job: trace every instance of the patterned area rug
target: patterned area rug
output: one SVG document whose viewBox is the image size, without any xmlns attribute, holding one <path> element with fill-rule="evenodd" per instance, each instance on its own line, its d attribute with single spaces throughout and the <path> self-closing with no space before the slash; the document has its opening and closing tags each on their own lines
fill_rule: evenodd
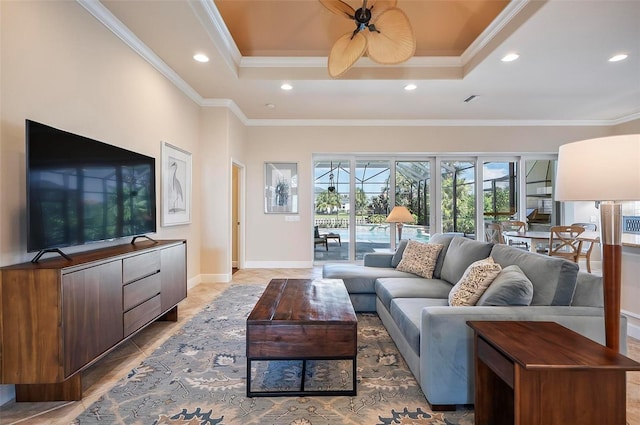
<svg viewBox="0 0 640 425">
<path fill-rule="evenodd" d="M 357 396 L 287 397 L 246 397 L 246 364 L 245 337 L 246 319 L 264 289 L 265 285 L 232 285 L 108 392 L 74 420 L 73 424 L 169 424 L 202 425 L 225 424 L 322 425 L 349 424 L 385 425 L 389 424 L 436 425 L 473 425 L 473 412 L 469 410 L 433 414 L 418 385 L 376 314 L 358 314 L 358 331 Z M 298 385 L 301 378 L 302 362 L 257 362 L 252 365 L 252 387 L 261 391 L 276 388 L 287 388 Z M 306 368 L 305 387 L 349 389 L 352 382 L 352 365 L 350 361 L 309 361 Z"/>
</svg>

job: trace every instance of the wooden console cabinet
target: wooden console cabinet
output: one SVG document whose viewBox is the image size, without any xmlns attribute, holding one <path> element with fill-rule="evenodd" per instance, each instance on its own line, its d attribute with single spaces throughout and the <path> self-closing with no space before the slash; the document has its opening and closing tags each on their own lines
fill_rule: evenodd
<svg viewBox="0 0 640 425">
<path fill-rule="evenodd" d="M 0 269 L 0 384 L 16 384 L 16 401 L 80 400 L 82 396 L 81 371 L 147 325 L 157 319 L 177 320 L 177 304 L 186 297 L 186 242 L 181 240 L 143 241 L 74 254 L 70 262 L 62 257 L 4 267 Z"/>
</svg>

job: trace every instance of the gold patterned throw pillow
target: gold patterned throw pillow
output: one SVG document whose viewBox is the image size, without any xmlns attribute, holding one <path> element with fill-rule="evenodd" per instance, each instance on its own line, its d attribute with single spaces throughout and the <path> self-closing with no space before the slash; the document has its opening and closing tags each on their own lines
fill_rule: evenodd
<svg viewBox="0 0 640 425">
<path fill-rule="evenodd" d="M 485 291 L 501 271 L 501 266 L 490 257 L 489 258 L 477 261 L 471 264 L 465 271 L 462 277 L 454 286 L 449 294 L 449 306 L 471 306 L 475 305 Z"/>
<path fill-rule="evenodd" d="M 400 271 L 413 273 L 426 278 L 432 278 L 433 274 L 439 254 L 443 247 L 443 244 L 432 244 L 417 242 L 419 241 L 409 240 L 403 253 L 400 261 L 396 269 Z"/>
</svg>

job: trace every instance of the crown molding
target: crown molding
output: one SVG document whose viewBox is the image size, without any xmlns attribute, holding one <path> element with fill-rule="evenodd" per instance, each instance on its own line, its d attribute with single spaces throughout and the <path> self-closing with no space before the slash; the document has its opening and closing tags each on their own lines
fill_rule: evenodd
<svg viewBox="0 0 640 425">
<path fill-rule="evenodd" d="M 202 104 L 203 98 L 187 83 L 171 68 L 118 19 L 98 0 L 75 0 L 114 34 L 149 63 L 195 103 Z"/>
<path fill-rule="evenodd" d="M 250 121 L 239 107 L 233 100 L 229 99 L 205 99 L 199 106 L 206 107 L 222 107 L 227 108 L 245 125 L 249 125 Z"/>
<path fill-rule="evenodd" d="M 508 25 L 530 2 L 530 0 L 511 0 L 507 6 L 503 10 L 470 45 L 460 56 L 460 60 L 462 64 L 466 64 L 477 55 Z"/>
<path fill-rule="evenodd" d="M 219 52 L 224 61 L 234 75 L 238 76 L 241 65 L 242 57 L 241 53 L 234 41 L 213 0 L 200 0 L 196 1 L 190 1 L 189 4 L 197 18 L 200 22 Z"/>
<path fill-rule="evenodd" d="M 428 119 L 406 120 L 381 120 L 355 119 L 351 120 L 331 119 L 249 119 L 246 124 L 248 126 L 258 126 L 271 127 L 275 126 L 292 127 L 311 127 L 315 126 L 320 127 L 326 126 L 339 127 L 346 127 L 350 126 L 359 127 L 462 127 L 466 126 L 481 127 L 505 127 L 514 126 L 525 127 L 556 126 L 560 127 L 575 126 L 608 126 L 613 125 L 612 121 L 604 120 L 468 120 Z"/>
</svg>

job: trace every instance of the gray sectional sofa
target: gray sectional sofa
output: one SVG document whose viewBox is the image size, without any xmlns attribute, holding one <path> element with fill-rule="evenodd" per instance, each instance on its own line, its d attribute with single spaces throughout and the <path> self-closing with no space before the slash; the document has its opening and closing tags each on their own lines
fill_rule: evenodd
<svg viewBox="0 0 640 425">
<path fill-rule="evenodd" d="M 343 280 L 357 312 L 377 312 L 421 387 L 432 408 L 437 410 L 450 409 L 461 404 L 472 404 L 474 400 L 473 332 L 465 323 L 470 320 L 517 320 L 554 321 L 603 344 L 605 340 L 603 312 L 602 279 L 598 276 L 580 272 L 577 265 L 566 260 L 533 253 L 505 245 L 497 245 L 446 234 L 431 236 L 430 242 L 444 245 L 438 256 L 432 278 L 428 279 L 395 269 L 402 257 L 401 245 L 396 253 L 372 253 L 365 256 L 363 265 L 340 263 L 324 264 L 323 277 Z M 489 256 L 504 269 L 513 265 L 518 266 L 531 283 L 533 294 L 523 299 L 520 292 L 509 287 L 511 283 L 502 279 L 501 295 L 494 293 L 487 299 L 490 287 L 475 306 L 449 306 L 448 296 L 453 286 L 462 276 L 469 265 Z M 621 317 L 621 351 L 626 353 L 626 319 Z"/>
</svg>

